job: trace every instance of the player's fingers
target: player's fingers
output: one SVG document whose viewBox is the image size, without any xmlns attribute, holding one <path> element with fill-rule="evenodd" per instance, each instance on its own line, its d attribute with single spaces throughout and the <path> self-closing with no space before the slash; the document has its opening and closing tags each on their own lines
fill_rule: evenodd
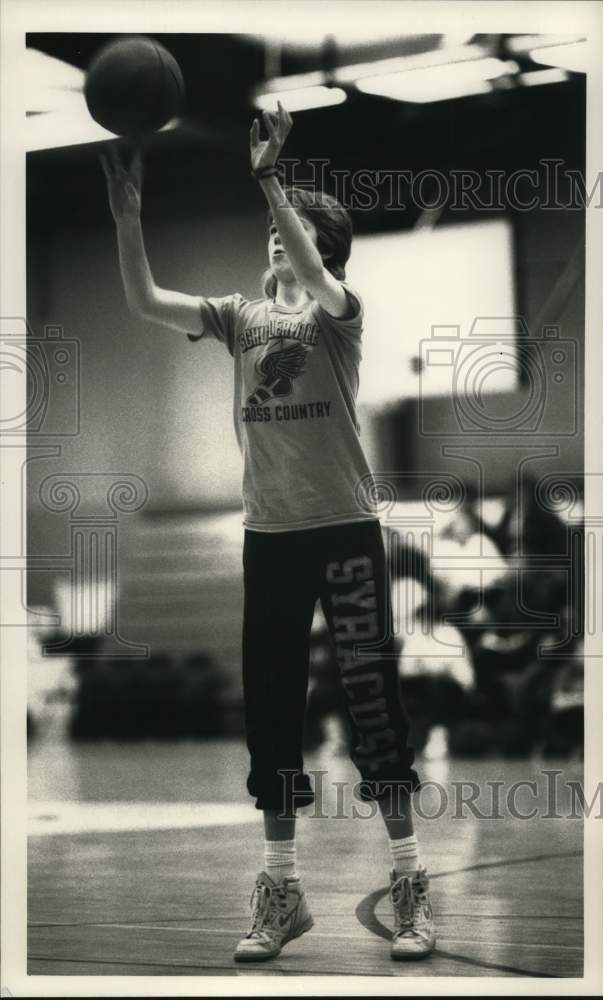
<svg viewBox="0 0 603 1000">
<path fill-rule="evenodd" d="M 277 132 L 281 145 L 283 144 L 291 128 L 291 123 L 288 114 L 279 101 L 279 114 Z"/>
<path fill-rule="evenodd" d="M 287 109 L 283 109 L 284 114 L 284 118 L 285 124 L 288 130 L 292 127 L 293 123 L 293 119 L 291 115 Z"/>
<path fill-rule="evenodd" d="M 250 134 L 250 147 L 252 152 L 257 148 L 260 142 L 260 127 L 259 120 L 256 118 L 253 123 Z"/>
<path fill-rule="evenodd" d="M 266 111 L 263 114 L 266 127 L 270 138 L 276 138 L 277 134 L 274 121 L 272 116 Z"/>
<path fill-rule="evenodd" d="M 279 117 L 282 123 L 289 129 L 292 124 L 292 118 L 289 112 L 283 106 L 280 101 L 278 101 Z"/>
</svg>

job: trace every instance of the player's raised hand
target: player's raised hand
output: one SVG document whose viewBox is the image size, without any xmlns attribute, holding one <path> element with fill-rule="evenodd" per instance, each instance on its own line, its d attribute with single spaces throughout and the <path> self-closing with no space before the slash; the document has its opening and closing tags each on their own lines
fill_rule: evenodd
<svg viewBox="0 0 603 1000">
<path fill-rule="evenodd" d="M 268 135 L 268 140 L 261 140 L 259 119 L 254 119 L 250 133 L 250 146 L 251 166 L 254 171 L 275 166 L 283 146 L 293 124 L 292 118 L 288 111 L 278 102 L 278 110 L 276 114 L 265 111 L 262 116 Z"/>
<path fill-rule="evenodd" d="M 115 144 L 109 143 L 107 147 L 107 156 L 101 154 L 100 160 L 107 182 L 109 201 L 111 211 L 116 222 L 139 218 L 141 210 L 142 160 L 140 152 L 136 151 L 131 159 L 129 167 L 125 167 Z"/>
</svg>

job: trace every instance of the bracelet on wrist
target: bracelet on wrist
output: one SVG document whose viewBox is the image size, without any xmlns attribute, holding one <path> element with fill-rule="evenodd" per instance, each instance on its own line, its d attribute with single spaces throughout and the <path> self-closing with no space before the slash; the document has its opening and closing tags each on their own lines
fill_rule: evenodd
<svg viewBox="0 0 603 1000">
<path fill-rule="evenodd" d="M 251 171 L 251 175 L 257 180 L 261 180 L 270 177 L 279 175 L 279 170 L 276 165 L 271 167 L 265 167 L 254 170 Z"/>
</svg>

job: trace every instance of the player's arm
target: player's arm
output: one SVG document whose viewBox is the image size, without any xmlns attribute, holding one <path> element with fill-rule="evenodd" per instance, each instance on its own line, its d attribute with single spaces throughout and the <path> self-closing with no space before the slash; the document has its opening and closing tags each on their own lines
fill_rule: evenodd
<svg viewBox="0 0 603 1000">
<path fill-rule="evenodd" d="M 195 296 L 160 288 L 155 284 L 145 249 L 140 216 L 141 210 L 141 159 L 139 154 L 135 155 L 128 170 L 122 165 L 113 147 L 109 146 L 109 157 L 100 157 L 107 181 L 110 207 L 116 224 L 120 266 L 127 303 L 133 314 L 181 332 L 198 334 L 200 325 L 200 299 Z"/>
<path fill-rule="evenodd" d="M 269 205 L 271 214 L 297 280 L 319 303 L 332 316 L 341 318 L 350 310 L 345 291 L 341 284 L 325 267 L 321 256 L 292 205 L 290 204 L 276 175 L 258 179 Z M 274 167 L 286 138 L 292 126 L 291 116 L 279 103 L 277 116 L 264 112 L 264 120 L 269 137 L 267 141 L 260 141 L 259 121 L 255 118 L 250 135 L 251 168 L 256 171 Z"/>
</svg>

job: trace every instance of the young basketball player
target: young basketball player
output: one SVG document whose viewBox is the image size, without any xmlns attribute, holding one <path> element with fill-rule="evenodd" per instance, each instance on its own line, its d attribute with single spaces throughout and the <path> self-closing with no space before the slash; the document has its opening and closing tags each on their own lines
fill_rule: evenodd
<svg viewBox="0 0 603 1000">
<path fill-rule="evenodd" d="M 277 175 L 277 160 L 293 120 L 280 105 L 278 115 L 263 114 L 269 139 L 261 141 L 259 122 L 254 120 L 250 135 L 252 173 L 264 192 L 269 208 L 268 261 L 264 297 L 250 302 L 237 293 L 221 298 L 200 298 L 156 287 L 145 253 L 140 220 L 140 160 L 126 170 L 113 151 L 103 163 L 108 182 L 110 206 L 117 225 L 120 264 L 128 304 L 138 315 L 188 334 L 191 341 L 210 335 L 222 342 L 234 359 L 236 435 L 244 457 L 244 571 L 243 676 L 247 742 L 251 763 L 247 786 L 265 820 L 264 868 L 255 881 L 251 929 L 234 952 L 237 961 L 264 960 L 278 955 L 284 944 L 308 930 L 313 923 L 296 866 L 295 827 L 297 809 L 313 802 L 313 792 L 302 760 L 302 736 L 308 678 L 309 638 L 316 601 L 320 599 L 331 634 L 347 700 L 352 738 L 351 756 L 360 773 L 359 798 L 377 802 L 391 840 L 391 894 L 395 922 L 391 951 L 393 959 L 419 959 L 434 950 L 435 936 L 425 867 L 420 863 L 412 822 L 410 795 L 419 785 L 407 739 L 408 722 L 400 700 L 391 618 L 388 571 L 380 524 L 357 487 L 370 473 L 360 442 L 355 409 L 363 318 L 361 296 L 344 281 L 353 236 L 348 212 L 332 197 L 299 189 L 284 192 Z"/>
</svg>

